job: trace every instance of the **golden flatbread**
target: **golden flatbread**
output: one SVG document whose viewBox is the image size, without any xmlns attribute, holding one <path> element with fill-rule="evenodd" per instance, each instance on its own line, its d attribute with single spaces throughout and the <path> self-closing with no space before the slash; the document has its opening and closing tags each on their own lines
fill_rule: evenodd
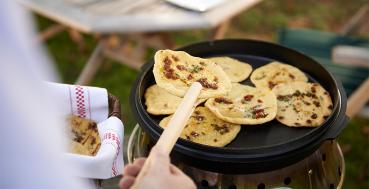
<svg viewBox="0 0 369 189">
<path fill-rule="evenodd" d="M 317 83 L 293 82 L 288 83 L 280 84 L 273 88 L 273 92 L 274 92 L 277 98 L 278 110 L 276 118 L 277 120 L 285 125 L 292 127 L 315 127 L 319 126 L 328 118 L 332 111 L 333 107 L 332 101 L 329 94 L 322 86 Z"/>
<path fill-rule="evenodd" d="M 85 147 L 83 144 L 73 141 L 72 140 L 70 146 L 71 152 L 72 152 L 77 154 L 91 156 L 91 155 L 88 149 L 86 148 Z"/>
<path fill-rule="evenodd" d="M 273 62 L 258 68 L 254 70 L 255 71 L 251 74 L 250 78 L 252 82 L 256 87 L 260 88 L 260 87 L 272 89 L 275 85 L 282 83 L 297 81 L 307 82 L 308 80 L 304 73 L 297 68 L 287 64 L 285 64 L 278 62 Z"/>
<path fill-rule="evenodd" d="M 100 147 L 101 143 L 100 137 L 97 129 L 97 125 L 94 121 L 78 117 L 79 116 L 70 116 L 68 119 L 70 128 L 71 130 L 71 137 L 72 141 L 71 146 L 71 151 L 78 154 L 94 156 L 97 152 Z"/>
<path fill-rule="evenodd" d="M 211 98 L 206 101 L 205 105 L 211 111 L 219 118 L 225 121 L 237 124 L 253 125 L 257 124 L 261 124 L 270 121 L 274 119 L 277 111 L 277 107 L 276 96 L 270 90 L 263 88 L 255 88 L 250 86 L 242 85 L 238 83 L 232 83 L 232 88 L 230 93 L 223 97 Z"/>
<path fill-rule="evenodd" d="M 209 58 L 209 60 L 213 61 L 219 65 L 220 65 L 232 82 L 240 82 L 247 79 L 252 71 L 252 66 L 244 62 L 228 57 L 212 57 L 214 58 Z"/>
<path fill-rule="evenodd" d="M 183 98 L 174 95 L 161 88 L 157 85 L 151 85 L 145 92 L 145 103 L 147 107 L 147 112 L 154 115 L 161 115 L 172 114 L 174 113 L 181 102 Z M 207 99 L 198 99 L 196 104 L 200 104 L 206 100 Z"/>
<path fill-rule="evenodd" d="M 205 107 L 197 107 L 191 116 L 186 125 L 183 131 L 182 130 L 181 138 L 189 140 L 198 143 L 206 145 L 218 147 L 222 147 L 228 144 L 236 137 L 240 130 L 240 125 L 228 123 L 218 118 L 210 111 Z M 165 118 L 161 121 L 159 125 L 164 128 L 166 127 L 168 123 L 172 116 L 172 115 Z"/>
<path fill-rule="evenodd" d="M 183 97 L 186 92 L 193 82 L 200 82 L 203 88 L 198 98 L 207 98 L 219 96 L 226 94 L 231 89 L 231 81 L 220 66 L 209 60 L 191 56 L 185 52 L 181 51 L 164 50 L 160 50 L 156 52 L 154 59 L 155 61 L 153 72 L 157 85 L 175 95 Z"/>
</svg>

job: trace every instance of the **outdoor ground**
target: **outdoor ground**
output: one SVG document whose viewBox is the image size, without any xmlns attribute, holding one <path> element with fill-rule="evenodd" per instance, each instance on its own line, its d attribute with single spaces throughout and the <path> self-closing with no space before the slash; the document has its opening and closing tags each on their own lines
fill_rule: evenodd
<svg viewBox="0 0 369 189">
<path fill-rule="evenodd" d="M 227 38 L 249 38 L 266 40 L 271 41 L 275 39 L 278 28 L 287 27 L 303 27 L 335 32 L 339 31 L 340 28 L 367 0 L 351 0 L 353 1 L 342 0 L 265 0 L 258 5 L 236 17 L 232 22 L 231 26 L 226 35 Z M 368 135 L 369 131 L 369 120 L 360 118 L 354 118 L 340 136 L 338 140 L 342 146 L 345 156 L 347 170 L 346 171 L 345 188 L 352 189 L 365 189 L 369 188 L 369 143 Z M 47 49 L 59 72 L 63 82 L 68 83 L 73 83 L 78 75 L 96 43 L 95 39 L 88 35 L 83 35 L 87 45 L 85 49 L 81 50 L 71 41 L 66 33 L 61 33 L 46 42 Z M 106 60 L 91 85 L 107 88 L 109 92 L 116 95 L 121 99 L 123 116 L 126 132 L 130 132 L 135 124 L 130 109 L 128 100 L 131 86 L 138 72 L 111 60 Z M 206 39 L 208 35 L 209 30 L 197 30 L 195 31 L 184 31 L 171 33 L 172 37 L 179 46 L 192 43 Z M 40 17 L 36 17 L 37 22 L 40 30 L 50 26 L 53 22 Z M 147 55 L 148 60 L 154 51 L 150 50 Z"/>
</svg>

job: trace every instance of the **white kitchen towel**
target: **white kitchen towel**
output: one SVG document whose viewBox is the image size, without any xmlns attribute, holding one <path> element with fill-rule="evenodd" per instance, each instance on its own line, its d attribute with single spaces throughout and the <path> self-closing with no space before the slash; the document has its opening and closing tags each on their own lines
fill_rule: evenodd
<svg viewBox="0 0 369 189">
<path fill-rule="evenodd" d="M 63 112 L 61 116 L 75 115 L 83 118 L 90 119 L 96 122 L 101 141 L 101 145 L 99 150 L 95 156 L 89 156 L 67 153 L 65 155 L 67 162 L 71 164 L 75 169 L 77 176 L 85 178 L 102 179 L 107 179 L 122 174 L 122 170 L 124 165 L 123 158 L 123 149 L 124 126 L 120 119 L 113 116 L 108 118 L 109 109 L 108 98 L 108 93 L 106 89 L 102 88 L 81 86 L 77 85 L 58 84 L 58 83 L 45 82 L 46 87 L 52 94 L 58 104 L 59 112 Z"/>
<path fill-rule="evenodd" d="M 108 98 L 108 94 L 107 90 L 103 88 L 74 85 L 61 84 L 57 83 L 46 82 L 47 87 L 56 99 L 59 107 L 58 107 L 65 116 L 70 115 L 76 115 L 82 118 L 90 119 L 98 123 L 103 121 L 107 119 L 109 111 Z"/>
<path fill-rule="evenodd" d="M 72 164 L 76 171 L 77 176 L 88 178 L 102 179 L 106 179 L 122 174 L 124 164 L 123 159 L 123 138 L 124 134 L 123 125 L 121 121 L 116 117 L 112 116 L 105 121 L 100 123 L 97 125 L 99 134 L 101 139 L 101 146 L 99 150 L 95 156 L 87 156 L 68 153 L 66 155 L 67 160 Z"/>
</svg>

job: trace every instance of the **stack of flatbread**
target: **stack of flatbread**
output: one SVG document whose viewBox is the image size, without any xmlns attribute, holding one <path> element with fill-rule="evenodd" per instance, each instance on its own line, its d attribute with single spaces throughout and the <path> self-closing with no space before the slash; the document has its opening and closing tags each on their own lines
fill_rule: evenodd
<svg viewBox="0 0 369 189">
<path fill-rule="evenodd" d="M 94 121 L 78 117 L 73 115 L 68 118 L 69 125 L 71 133 L 71 139 L 70 152 L 82 155 L 95 156 L 98 151 L 100 147 L 101 143 L 99 135 L 97 128 L 97 124 Z"/>
<path fill-rule="evenodd" d="M 160 50 L 155 55 L 155 62 L 153 72 L 157 84 L 149 87 L 145 93 L 145 103 L 150 114 L 157 115 L 169 115 L 160 122 L 160 127 L 166 127 L 172 115 L 176 110 L 189 86 L 196 81 L 202 84 L 203 90 L 200 94 L 196 108 L 182 133 L 181 138 L 202 144 L 219 147 L 226 146 L 235 138 L 241 129 L 241 125 L 256 125 L 268 122 L 275 119 L 287 126 L 296 127 L 315 127 L 321 125 L 331 112 L 332 103 L 328 92 L 317 83 L 308 83 L 308 79 L 302 71 L 290 65 L 277 62 L 273 62 L 260 67 L 252 72 L 252 67 L 247 63 L 228 57 L 214 57 L 207 59 L 192 56 L 183 51 Z M 251 81 L 256 87 L 239 84 L 250 76 Z"/>
</svg>

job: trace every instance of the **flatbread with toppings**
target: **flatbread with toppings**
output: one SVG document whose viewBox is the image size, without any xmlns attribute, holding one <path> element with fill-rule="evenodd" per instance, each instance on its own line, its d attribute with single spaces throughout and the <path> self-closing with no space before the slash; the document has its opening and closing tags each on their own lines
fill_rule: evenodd
<svg viewBox="0 0 369 189">
<path fill-rule="evenodd" d="M 254 70 L 254 71 L 250 77 L 252 83 L 257 87 L 262 87 L 271 89 L 275 86 L 281 83 L 285 83 L 289 82 L 298 81 L 306 82 L 309 80 L 308 79 L 302 71 L 297 68 L 287 64 L 285 64 L 278 62 L 273 62 L 258 68 Z"/>
<path fill-rule="evenodd" d="M 204 107 L 197 107 L 191 116 L 184 129 L 181 134 L 181 138 L 189 140 L 198 143 L 211 146 L 219 147 L 223 147 L 230 143 L 237 135 L 241 129 L 239 125 L 226 122 L 216 117 L 208 108 Z M 165 118 L 161 121 L 159 125 L 164 128 L 166 127 L 168 123 L 172 116 L 170 116 Z"/>
<path fill-rule="evenodd" d="M 209 60 L 191 56 L 185 52 L 181 51 L 164 50 L 160 50 L 156 52 L 154 59 L 155 61 L 153 71 L 156 82 L 160 87 L 177 96 L 183 97 L 186 92 L 193 82 L 200 82 L 203 88 L 198 98 L 207 98 L 219 96 L 226 94 L 231 89 L 231 81 L 220 66 Z"/>
<path fill-rule="evenodd" d="M 183 98 L 174 95 L 161 88 L 157 85 L 151 85 L 145 92 L 145 103 L 147 107 L 147 112 L 154 115 L 163 115 L 172 114 L 174 113 L 181 102 Z M 199 104 L 205 101 L 207 99 L 198 99 L 196 104 Z"/>
<path fill-rule="evenodd" d="M 250 86 L 242 85 L 238 83 L 233 83 L 232 88 L 230 93 L 223 97 L 211 98 L 206 101 L 205 106 L 209 108 L 217 117 L 225 121 L 238 124 L 244 124 L 248 125 L 261 124 L 270 121 L 274 119 L 277 111 L 277 106 L 276 97 L 273 92 L 267 89 L 263 88 L 255 88 Z"/>
<path fill-rule="evenodd" d="M 273 90 L 277 98 L 278 110 L 276 118 L 277 120 L 285 125 L 293 127 L 300 127 L 304 126 L 309 127 L 315 127 L 319 126 L 328 118 L 332 111 L 333 107 L 332 101 L 329 94 L 323 87 L 316 83 L 294 82 L 289 83 L 281 84 L 274 87 Z"/>
<path fill-rule="evenodd" d="M 94 156 L 98 151 L 100 147 L 101 143 L 101 142 L 97 128 L 97 124 L 94 121 L 78 117 L 79 116 L 71 116 L 68 118 L 69 126 L 71 131 L 71 135 L 70 138 L 72 139 L 70 148 L 72 153 L 76 153 L 81 155 L 85 155 Z"/>
<path fill-rule="evenodd" d="M 216 57 L 212 58 L 209 58 L 209 60 L 213 61 L 219 65 L 220 65 L 232 82 L 240 82 L 248 78 L 250 74 L 252 71 L 252 66 L 244 62 L 239 61 L 235 59 L 228 57 Z"/>
</svg>

